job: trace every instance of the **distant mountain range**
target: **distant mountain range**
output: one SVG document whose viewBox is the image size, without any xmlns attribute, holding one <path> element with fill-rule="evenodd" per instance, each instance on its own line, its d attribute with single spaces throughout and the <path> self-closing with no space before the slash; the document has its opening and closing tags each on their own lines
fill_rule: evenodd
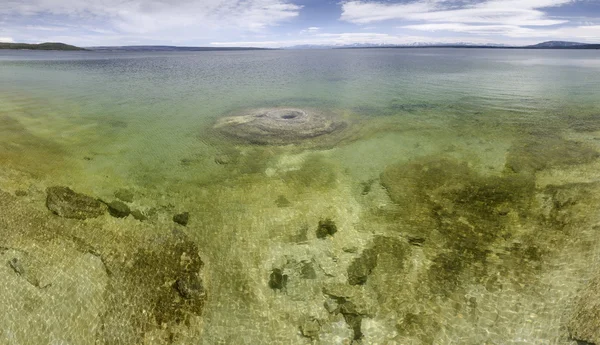
<svg viewBox="0 0 600 345">
<path fill-rule="evenodd" d="M 36 50 L 54 50 L 73 51 L 77 51 L 86 50 L 86 49 L 62 43 L 58 43 L 50 42 L 37 44 L 15 43 L 0 43 L 0 49 Z"/>
<path fill-rule="evenodd" d="M 231 51 L 254 50 L 268 50 L 268 48 L 242 47 L 191 47 L 169 46 L 100 46 L 96 47 L 86 47 L 86 49 L 97 51 L 128 51 L 132 52 L 151 51 L 161 52 L 184 51 Z"/>
<path fill-rule="evenodd" d="M 555 49 L 600 49 L 600 44 L 589 44 L 576 42 L 562 41 L 549 41 L 541 43 L 534 45 L 528 46 L 528 48 Z"/>
<path fill-rule="evenodd" d="M 401 45 L 358 43 L 346 45 L 299 45 L 282 48 L 283 49 L 350 49 L 373 48 L 476 48 L 499 49 L 600 49 L 600 44 L 589 44 L 576 42 L 560 41 L 549 41 L 527 46 L 515 46 L 496 44 L 492 43 L 486 44 L 477 44 L 461 42 L 453 43 L 438 43 L 434 42 L 426 43 L 416 43 Z M 61 43 L 46 43 L 36 44 L 14 43 L 0 43 L 0 49 L 20 49 L 43 50 L 66 50 L 70 51 L 81 50 L 106 51 L 147 52 L 153 51 L 158 52 L 191 51 L 234 51 L 257 50 L 272 50 L 268 48 L 244 47 L 191 47 L 147 45 L 141 46 L 102 46 L 82 48 Z"/>
<path fill-rule="evenodd" d="M 491 43 L 483 44 L 477 44 L 464 42 L 450 43 L 424 42 L 426 43 L 415 43 L 399 45 L 385 44 L 378 44 L 360 43 L 345 45 L 304 45 L 288 47 L 284 49 L 349 49 L 372 48 L 481 48 L 512 49 L 600 49 L 600 44 L 589 44 L 576 42 L 558 41 L 547 41 L 535 45 L 521 46 L 515 46 Z"/>
</svg>

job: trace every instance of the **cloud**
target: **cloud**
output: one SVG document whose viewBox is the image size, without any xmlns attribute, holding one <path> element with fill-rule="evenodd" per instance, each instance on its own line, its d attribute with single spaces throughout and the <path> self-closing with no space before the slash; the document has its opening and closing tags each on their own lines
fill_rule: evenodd
<svg viewBox="0 0 600 345">
<path fill-rule="evenodd" d="M 357 24 L 367 24 L 376 22 L 397 20 L 405 24 L 396 28 L 435 33 L 443 32 L 465 34 L 475 37 L 489 37 L 490 41 L 502 38 L 529 38 L 564 39 L 586 41 L 597 41 L 599 34 L 596 23 L 573 23 L 566 17 L 558 18 L 550 16 L 545 12 L 548 8 L 559 7 L 575 3 L 581 0 L 417 0 L 412 2 L 396 4 L 384 2 L 349 1 L 342 4 L 342 11 L 341 20 Z"/>
<path fill-rule="evenodd" d="M 306 29 L 300 31 L 300 34 L 313 34 L 319 31 L 320 31 L 321 28 L 319 27 L 310 27 Z"/>
<path fill-rule="evenodd" d="M 540 9 L 544 8 L 562 6 L 573 2 L 575 0 L 488 0 L 480 2 L 464 2 L 456 0 L 421 0 L 411 3 L 393 4 L 378 2 L 350 1 L 342 4 L 342 14 L 340 19 L 346 21 L 358 24 L 365 24 L 388 20 L 420 21 L 431 22 L 462 23 L 473 23 L 503 25 L 538 26 L 547 26 L 565 23 L 565 20 L 550 18 Z"/>
<path fill-rule="evenodd" d="M 5 43 L 14 43 L 14 40 L 10 37 L 0 37 L 0 42 Z"/>
<path fill-rule="evenodd" d="M 275 48 L 288 47 L 300 45 L 318 45 L 339 46 L 355 44 L 362 44 L 403 45 L 407 45 L 415 43 L 432 43 L 431 37 L 418 36 L 396 35 L 384 33 L 320 33 L 303 39 L 263 41 L 234 41 L 212 42 L 211 45 L 217 46 L 266 47 Z M 490 43 L 484 39 L 470 39 L 466 37 L 453 37 L 449 38 L 439 38 L 435 39 L 435 43 L 453 43 L 463 41 L 469 41 L 473 43 Z"/>
<path fill-rule="evenodd" d="M 85 0 L 3 0 L 3 4 L 0 8 L 0 13 L 13 22 L 34 20 L 60 22 L 67 18 L 69 23 L 82 23 L 110 29 L 125 34 L 174 33 L 184 34 L 189 37 L 207 30 L 224 30 L 233 29 L 258 31 L 298 16 L 301 7 L 285 0 L 97 0 L 93 1 Z"/>
</svg>

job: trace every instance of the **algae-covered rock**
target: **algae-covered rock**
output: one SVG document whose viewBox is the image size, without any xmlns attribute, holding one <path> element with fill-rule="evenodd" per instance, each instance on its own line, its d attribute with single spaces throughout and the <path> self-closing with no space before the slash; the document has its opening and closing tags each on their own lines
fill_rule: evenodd
<svg viewBox="0 0 600 345">
<path fill-rule="evenodd" d="M 600 276 L 598 276 L 589 283 L 582 291 L 571 318 L 568 324 L 568 329 L 571 337 L 576 340 L 594 344 L 600 344 Z"/>
<path fill-rule="evenodd" d="M 282 269 L 276 268 L 274 269 L 273 269 L 269 277 L 269 282 L 268 284 L 271 289 L 276 290 L 281 290 L 285 289 L 286 285 L 287 285 L 288 275 L 283 273 Z"/>
<path fill-rule="evenodd" d="M 509 151 L 506 162 L 506 167 L 513 172 L 533 172 L 555 167 L 561 167 L 572 165 L 588 163 L 597 159 L 600 155 L 597 151 L 579 142 L 564 139 L 555 135 L 545 135 L 532 136 L 514 143 Z"/>
<path fill-rule="evenodd" d="M 317 228 L 316 234 L 317 238 L 321 239 L 325 238 L 329 236 L 333 236 L 337 231 L 337 227 L 334 221 L 328 218 L 324 220 L 320 220 Z"/>
<path fill-rule="evenodd" d="M 146 215 L 139 210 L 133 210 L 132 209 L 131 214 L 134 218 L 135 219 L 140 221 L 144 221 L 148 219 Z"/>
<path fill-rule="evenodd" d="M 110 215 L 117 218 L 123 218 L 127 217 L 130 213 L 131 212 L 129 206 L 122 202 L 117 200 L 107 204 Z"/>
<path fill-rule="evenodd" d="M 277 206 L 278 207 L 282 208 L 291 206 L 291 202 L 283 195 L 279 195 L 277 199 L 276 198 L 275 203 Z"/>
<path fill-rule="evenodd" d="M 359 257 L 355 258 L 349 266 L 347 271 L 348 275 L 348 283 L 351 285 L 362 285 L 366 283 L 369 276 L 377 266 L 379 255 L 386 254 L 395 258 L 394 269 L 397 271 L 401 271 L 404 265 L 403 263 L 405 259 L 410 252 L 407 243 L 404 242 L 398 239 L 384 236 L 376 236 L 366 249 L 361 254 Z"/>
<path fill-rule="evenodd" d="M 306 317 L 302 323 L 300 329 L 303 336 L 313 339 L 317 339 L 320 331 L 321 330 L 321 326 L 318 320 L 314 318 L 308 317 Z"/>
<path fill-rule="evenodd" d="M 80 219 L 95 218 L 100 216 L 106 212 L 107 207 L 100 201 L 89 196 L 75 192 L 67 187 L 55 186 L 47 189 L 47 194 L 46 205 L 49 210 L 62 217 L 69 218 Z"/>
<path fill-rule="evenodd" d="M 116 198 L 122 201 L 130 203 L 133 202 L 134 198 L 134 194 L 130 190 L 121 188 L 123 189 L 121 189 L 117 190 L 114 194 Z"/>
<path fill-rule="evenodd" d="M 189 212 L 183 212 L 183 213 L 173 216 L 173 220 L 174 222 L 183 226 L 187 226 L 187 223 L 188 225 L 190 215 Z"/>
<path fill-rule="evenodd" d="M 377 264 L 377 255 L 376 251 L 372 248 L 366 248 L 361 254 L 358 258 L 354 259 L 348 268 L 347 272 L 348 274 L 348 283 L 351 285 L 362 285 L 366 283 L 368 277 L 376 266 Z"/>
</svg>

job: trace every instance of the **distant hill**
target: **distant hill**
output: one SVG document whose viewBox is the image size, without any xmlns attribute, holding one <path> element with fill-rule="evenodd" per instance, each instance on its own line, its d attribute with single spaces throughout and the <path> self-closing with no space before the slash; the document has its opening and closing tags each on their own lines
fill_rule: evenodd
<svg viewBox="0 0 600 345">
<path fill-rule="evenodd" d="M 85 49 L 70 45 L 62 43 L 58 43 L 50 42 L 37 44 L 17 43 L 0 43 L 0 49 L 15 49 L 24 50 L 22 49 L 31 50 L 51 50 L 72 51 L 76 51 L 85 50 Z"/>
<path fill-rule="evenodd" d="M 527 47 L 531 48 L 569 48 L 586 45 L 586 44 L 578 42 L 562 41 L 546 41 L 548 42 L 544 42 L 537 44 L 529 46 Z"/>
<path fill-rule="evenodd" d="M 268 48 L 238 47 L 190 47 L 168 46 L 100 46 L 96 47 L 86 47 L 87 49 L 97 51 L 123 51 L 138 52 L 155 51 L 159 52 L 186 51 L 232 51 L 255 50 L 271 50 Z"/>
<path fill-rule="evenodd" d="M 380 43 L 377 44 L 363 43 L 332 45 L 302 45 L 287 47 L 283 49 L 352 49 L 385 48 L 468 48 L 491 49 L 600 49 L 600 44 L 589 44 L 576 42 L 558 41 L 549 41 L 534 45 L 526 46 L 512 46 L 508 45 L 491 43 L 481 44 L 477 44 L 466 42 L 447 43 L 431 42 L 418 42 L 400 45 Z"/>
<path fill-rule="evenodd" d="M 589 44 L 577 42 L 561 41 L 548 41 L 544 42 L 534 45 L 528 46 L 525 48 L 542 49 L 600 49 L 600 44 Z"/>
</svg>

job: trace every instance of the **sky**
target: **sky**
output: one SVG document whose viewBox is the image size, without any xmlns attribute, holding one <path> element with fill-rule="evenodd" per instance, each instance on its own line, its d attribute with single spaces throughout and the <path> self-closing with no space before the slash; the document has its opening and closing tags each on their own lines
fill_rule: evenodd
<svg viewBox="0 0 600 345">
<path fill-rule="evenodd" d="M 600 0 L 350 0 L 346 1 L 324 0 L 0 0 L 0 42 L 62 42 L 85 47 L 107 45 L 243 46 L 264 47 L 286 47 L 298 45 L 341 45 L 361 43 L 378 44 L 449 43 L 465 42 L 478 44 L 491 43 L 515 45 L 531 44 L 551 40 L 561 40 L 600 43 Z"/>
</svg>

